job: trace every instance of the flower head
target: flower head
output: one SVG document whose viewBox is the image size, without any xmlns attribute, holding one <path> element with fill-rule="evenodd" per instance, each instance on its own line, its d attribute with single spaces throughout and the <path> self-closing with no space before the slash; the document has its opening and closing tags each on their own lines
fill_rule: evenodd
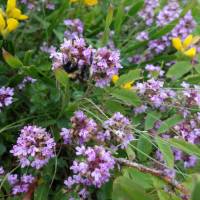
<svg viewBox="0 0 200 200">
<path fill-rule="evenodd" d="M 111 175 L 110 174 L 110 170 L 114 169 L 115 162 L 110 152 L 106 150 L 101 146 L 93 146 L 95 147 L 91 147 L 85 148 L 86 147 L 81 147 L 81 154 L 80 152 L 80 148 L 77 148 L 78 153 L 77 154 L 82 159 L 80 160 L 74 161 L 72 166 L 70 168 L 73 172 L 73 176 L 67 178 L 64 183 L 70 189 L 75 185 L 80 184 L 78 185 L 87 186 L 93 186 L 98 188 L 102 186 L 104 183 L 108 182 Z M 85 199 L 87 195 L 81 195 L 81 192 L 79 195 L 83 197 L 83 199 Z"/>
<path fill-rule="evenodd" d="M 93 6 L 97 4 L 98 2 L 98 0 L 84 0 L 84 4 L 88 6 Z M 70 0 L 71 3 L 75 3 L 76 2 L 80 0 Z"/>
<path fill-rule="evenodd" d="M 30 186 L 33 182 L 35 178 L 31 175 L 24 175 L 20 177 L 16 174 L 11 174 L 9 175 L 8 176 L 8 181 L 9 183 L 12 187 L 12 194 L 14 195 L 27 192 Z"/>
<path fill-rule="evenodd" d="M 117 51 L 111 51 L 105 47 L 97 50 L 94 55 L 93 61 L 91 67 L 91 75 L 95 81 L 97 87 L 101 87 L 102 88 L 109 85 L 111 81 L 113 76 L 118 74 L 119 69 L 123 67 L 121 66 L 120 61 L 120 53 Z"/>
<path fill-rule="evenodd" d="M 13 101 L 14 90 L 12 88 L 8 87 L 1 87 L 0 90 L 0 110 L 1 112 L 1 108 L 5 107 L 11 104 Z"/>
<path fill-rule="evenodd" d="M 130 81 L 121 85 L 121 88 L 127 89 L 131 89 L 132 87 L 133 81 Z M 115 85 L 119 79 L 119 76 L 118 75 L 114 75 L 113 77 L 112 75 L 112 81 Z"/>
<path fill-rule="evenodd" d="M 0 10 L 0 33 L 5 37 L 11 32 L 15 30 L 16 30 L 19 25 L 19 20 L 27 20 L 28 18 L 28 16 L 24 15 L 19 8 L 17 8 L 16 4 L 16 0 L 8 0 L 7 3 L 6 12 L 5 12 L 2 10 Z"/>
<path fill-rule="evenodd" d="M 17 140 L 17 144 L 13 146 L 12 150 L 10 152 L 19 159 L 19 160 L 21 167 L 30 166 L 35 167 L 33 168 L 39 169 L 45 165 L 49 160 L 51 158 L 55 156 L 54 151 L 55 145 L 56 145 L 54 140 L 48 132 L 43 128 L 29 125 L 30 126 L 26 126 L 21 130 L 21 134 Z"/>
<path fill-rule="evenodd" d="M 173 38 L 172 41 L 173 46 L 180 52 L 181 52 L 185 55 L 192 58 L 195 57 L 196 53 L 196 48 L 194 47 L 190 48 L 190 46 L 194 44 L 193 42 L 195 39 L 196 38 L 191 35 L 189 35 L 189 37 L 188 35 L 182 43 L 181 39 L 179 37 Z"/>
<path fill-rule="evenodd" d="M 96 122 L 92 119 L 87 117 L 82 111 L 77 111 L 73 114 L 75 115 L 71 118 L 72 128 L 70 129 L 63 128 L 60 134 L 63 138 L 65 144 L 68 144 L 73 142 L 75 143 L 82 144 L 86 142 L 87 142 L 95 137 L 95 134 L 97 130 L 97 126 Z"/>
</svg>

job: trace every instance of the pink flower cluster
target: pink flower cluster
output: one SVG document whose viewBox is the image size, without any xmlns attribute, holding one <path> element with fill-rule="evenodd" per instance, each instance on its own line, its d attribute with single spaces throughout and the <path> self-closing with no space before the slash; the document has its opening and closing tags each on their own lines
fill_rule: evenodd
<svg viewBox="0 0 200 200">
<path fill-rule="evenodd" d="M 21 131 L 21 133 L 17 140 L 17 144 L 13 146 L 12 150 L 10 151 L 13 155 L 19 159 L 20 164 L 22 168 L 28 166 L 30 166 L 34 168 L 39 169 L 48 163 L 49 159 L 54 157 L 55 156 L 54 149 L 56 145 L 55 141 L 54 140 L 48 132 L 43 128 L 29 125 L 30 126 L 25 126 Z"/>
<path fill-rule="evenodd" d="M 76 147 L 76 155 L 81 158 L 81 159 L 73 161 L 73 165 L 69 168 L 73 171 L 73 175 L 67 178 L 64 182 L 68 189 L 70 189 L 78 184 L 81 189 L 83 186 L 84 190 L 79 191 L 79 197 L 80 195 L 83 199 L 87 198 L 87 193 L 88 195 L 86 188 L 88 186 L 94 186 L 98 188 L 108 181 L 111 175 L 110 174 L 110 170 L 114 169 L 115 162 L 111 154 L 107 151 L 101 146 L 87 147 L 88 148 L 84 147 L 86 146 Z"/>
<path fill-rule="evenodd" d="M 9 87 L 1 87 L 0 90 L 0 111 L 1 113 L 1 109 L 4 107 L 6 107 L 10 105 L 10 103 L 11 105 L 13 101 L 14 89 L 13 89 Z"/>
</svg>

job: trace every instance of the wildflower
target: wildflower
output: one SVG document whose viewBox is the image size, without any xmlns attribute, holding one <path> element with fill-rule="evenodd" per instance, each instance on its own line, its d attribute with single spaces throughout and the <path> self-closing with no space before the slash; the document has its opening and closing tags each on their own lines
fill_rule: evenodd
<svg viewBox="0 0 200 200">
<path fill-rule="evenodd" d="M 61 44 L 60 51 L 58 52 L 52 52 L 51 56 L 49 57 L 53 59 L 52 69 L 54 70 L 61 67 L 68 66 L 71 68 L 69 71 L 74 71 L 79 75 L 81 76 L 82 73 L 86 73 L 89 69 L 89 65 L 91 65 L 91 60 L 92 54 L 94 50 L 90 47 L 87 47 L 84 39 L 83 38 L 76 37 L 73 39 L 67 39 L 65 38 L 63 43 Z"/>
<path fill-rule="evenodd" d="M 114 142 L 120 145 L 122 149 L 127 147 L 127 146 L 134 138 L 132 134 L 132 132 L 130 128 L 131 123 L 130 123 L 129 119 L 124 116 L 119 112 L 115 112 L 112 117 L 104 122 L 103 124 L 103 128 L 105 129 L 104 135 L 105 133 L 109 139 L 114 143 Z"/>
<path fill-rule="evenodd" d="M 0 166 L 0 176 L 4 174 L 4 170 L 2 166 Z"/>
<path fill-rule="evenodd" d="M 165 71 L 161 70 L 162 69 L 158 66 L 155 66 L 151 64 L 147 64 L 145 68 L 146 71 L 147 69 L 148 73 L 149 71 L 148 78 L 160 76 L 163 76 L 164 72 Z"/>
<path fill-rule="evenodd" d="M 185 55 L 192 58 L 195 57 L 196 53 L 196 49 L 195 47 L 189 48 L 193 43 L 193 37 L 194 36 L 191 35 L 187 36 L 185 40 L 184 39 L 183 43 L 179 37 L 175 38 L 172 39 L 172 43 L 175 48 L 180 52 L 181 52 Z"/>
<path fill-rule="evenodd" d="M 28 76 L 24 78 L 22 82 L 18 85 L 18 87 L 21 91 L 28 83 L 34 83 L 38 80 L 31 78 L 33 77 Z"/>
<path fill-rule="evenodd" d="M 54 149 L 56 144 L 54 140 L 48 132 L 43 128 L 29 125 L 30 126 L 25 126 L 21 131 L 21 133 L 17 140 L 17 144 L 13 146 L 12 150 L 10 152 L 19 159 L 20 164 L 22 168 L 26 166 L 31 166 L 37 169 L 39 169 L 45 165 L 49 160 L 51 158 L 55 156 L 54 151 Z"/>
<path fill-rule="evenodd" d="M 84 0 L 84 4 L 88 6 L 93 6 L 97 4 L 98 2 L 98 0 Z M 71 3 L 77 2 L 79 0 L 70 0 Z"/>
<path fill-rule="evenodd" d="M 149 37 L 148 32 L 143 31 L 141 32 L 136 36 L 136 40 L 141 41 L 145 41 L 149 39 Z"/>
<path fill-rule="evenodd" d="M 83 32 L 84 28 L 82 21 L 79 19 L 67 19 L 63 21 L 65 22 L 63 23 L 67 26 L 67 30 L 64 33 L 65 37 L 68 39 L 74 39 L 78 37 L 82 37 L 83 36 Z"/>
<path fill-rule="evenodd" d="M 131 89 L 132 87 L 133 81 L 131 81 L 126 83 L 122 85 L 121 84 L 121 88 L 127 89 Z M 117 75 L 115 75 L 112 77 L 112 81 L 115 85 L 116 83 L 119 79 L 119 76 Z"/>
<path fill-rule="evenodd" d="M 12 194 L 14 195 L 27 192 L 30 186 L 33 182 L 35 178 L 31 175 L 24 175 L 19 178 L 17 174 L 9 174 L 8 177 L 8 181 L 9 183 L 12 187 Z"/>
<path fill-rule="evenodd" d="M 16 0 L 8 0 L 7 3 L 7 5 L 6 12 L 2 11 L 4 10 L 0 10 L 0 33 L 5 37 L 11 32 L 15 30 L 16 30 L 19 25 L 19 20 L 27 20 L 28 18 L 28 16 L 22 14 L 20 8 L 19 10 L 16 6 Z"/>
<path fill-rule="evenodd" d="M 29 10 L 34 10 L 32 9 L 38 10 L 42 9 L 40 7 L 41 2 L 37 2 L 32 0 L 20 0 L 21 3 L 26 5 Z M 42 4 L 44 4 L 45 8 L 49 10 L 53 10 L 55 9 L 55 5 L 54 3 L 49 1 L 50 0 L 43 0 Z"/>
<path fill-rule="evenodd" d="M 121 84 L 121 88 L 128 89 L 129 91 L 132 87 L 133 81 L 131 81 L 126 83 L 122 85 Z M 118 75 L 114 75 L 112 78 L 112 82 L 115 83 L 119 80 L 119 76 Z"/>
<path fill-rule="evenodd" d="M 94 79 L 96 83 L 95 85 L 102 88 L 109 85 L 114 75 L 118 74 L 119 69 L 123 67 L 121 66 L 120 61 L 120 53 L 117 51 L 111 51 L 105 47 L 97 50 L 94 55 L 93 60 L 91 67 L 91 75 L 93 79 Z"/>
<path fill-rule="evenodd" d="M 96 122 L 92 119 L 87 117 L 82 111 L 77 111 L 73 114 L 75 115 L 71 118 L 72 128 L 70 129 L 63 128 L 60 134 L 63 137 L 64 141 L 65 144 L 69 144 L 73 142 L 80 144 L 82 144 L 89 141 L 90 140 L 94 137 L 97 130 L 97 126 Z"/>
<path fill-rule="evenodd" d="M 0 110 L 1 112 L 1 108 L 5 107 L 11 104 L 12 104 L 13 101 L 14 89 L 13 89 L 9 87 L 1 87 L 0 90 Z"/>
<path fill-rule="evenodd" d="M 145 4 L 143 9 L 139 12 L 139 16 L 145 21 L 146 25 L 150 26 L 153 22 L 155 13 L 154 14 L 154 10 L 159 6 L 159 1 L 157 0 L 145 0 L 144 4 L 145 2 Z"/>
<path fill-rule="evenodd" d="M 70 168 L 73 172 L 73 176 L 67 178 L 64 183 L 70 189 L 75 185 L 89 186 L 93 186 L 99 188 L 105 183 L 109 181 L 110 176 L 110 170 L 114 169 L 115 162 L 110 152 L 106 150 L 101 146 L 96 146 L 92 147 L 82 148 L 81 154 L 79 154 L 80 152 L 78 148 L 78 154 L 81 159 L 77 161 L 75 160 Z M 86 190 L 81 190 L 79 193 L 80 196 L 85 199 L 88 195 Z"/>
</svg>

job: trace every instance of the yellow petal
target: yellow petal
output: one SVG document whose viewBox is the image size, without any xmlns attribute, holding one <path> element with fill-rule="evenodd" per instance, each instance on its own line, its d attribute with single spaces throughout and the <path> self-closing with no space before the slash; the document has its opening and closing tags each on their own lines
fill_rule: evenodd
<svg viewBox="0 0 200 200">
<path fill-rule="evenodd" d="M 2 9 L 0 7 L 0 13 L 4 18 L 6 15 Z"/>
<path fill-rule="evenodd" d="M 16 30 L 19 24 L 19 22 L 17 20 L 13 18 L 9 18 L 7 21 L 7 28 L 6 28 L 8 32 L 12 32 L 12 31 Z"/>
<path fill-rule="evenodd" d="M 19 8 L 15 8 L 13 9 L 8 13 L 8 17 L 18 19 L 19 18 L 21 14 L 21 10 L 17 9 Z"/>
<path fill-rule="evenodd" d="M 185 55 L 192 58 L 195 57 L 196 53 L 196 48 L 190 48 L 190 49 L 184 52 L 184 56 Z"/>
<path fill-rule="evenodd" d="M 93 6 L 97 4 L 98 2 L 98 0 L 84 0 L 84 3 L 89 6 Z"/>
<path fill-rule="evenodd" d="M 7 6 L 6 11 L 7 13 L 14 9 L 15 7 L 16 9 L 16 0 L 8 0 L 7 2 Z"/>
<path fill-rule="evenodd" d="M 179 51 L 183 51 L 183 48 L 182 43 L 180 39 L 181 38 L 173 38 L 172 41 L 173 46 Z"/>
<path fill-rule="evenodd" d="M 134 82 L 129 82 L 125 84 L 122 86 L 122 88 L 127 89 L 131 89 L 132 87 L 132 83 Z"/>
<path fill-rule="evenodd" d="M 29 17 L 26 15 L 19 15 L 21 16 L 17 19 L 22 20 L 27 20 Z"/>
<path fill-rule="evenodd" d="M 5 28 L 6 22 L 5 24 L 5 20 L 2 14 L 0 12 L 0 31 L 1 31 Z"/>
<path fill-rule="evenodd" d="M 194 36 L 192 40 L 192 45 L 194 45 L 200 41 L 200 36 Z"/>
<path fill-rule="evenodd" d="M 114 84 L 118 81 L 119 77 L 118 75 L 113 75 L 112 77 L 112 81 Z"/>
<path fill-rule="evenodd" d="M 187 36 L 183 43 L 183 48 L 186 49 L 192 44 L 193 37 L 194 36 L 191 35 Z"/>
</svg>

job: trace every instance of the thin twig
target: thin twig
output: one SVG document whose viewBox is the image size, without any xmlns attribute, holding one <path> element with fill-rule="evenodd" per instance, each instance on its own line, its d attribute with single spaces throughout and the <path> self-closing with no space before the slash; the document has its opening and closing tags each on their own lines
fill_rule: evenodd
<svg viewBox="0 0 200 200">
<path fill-rule="evenodd" d="M 166 182 L 168 184 L 172 186 L 173 188 L 178 190 L 186 196 L 189 196 L 189 191 L 181 184 L 169 177 L 164 173 L 164 171 L 153 169 L 137 163 L 135 162 L 130 161 L 122 158 L 115 158 L 116 161 L 121 164 L 130 167 L 137 169 L 142 172 L 150 174 L 159 178 Z"/>
</svg>

